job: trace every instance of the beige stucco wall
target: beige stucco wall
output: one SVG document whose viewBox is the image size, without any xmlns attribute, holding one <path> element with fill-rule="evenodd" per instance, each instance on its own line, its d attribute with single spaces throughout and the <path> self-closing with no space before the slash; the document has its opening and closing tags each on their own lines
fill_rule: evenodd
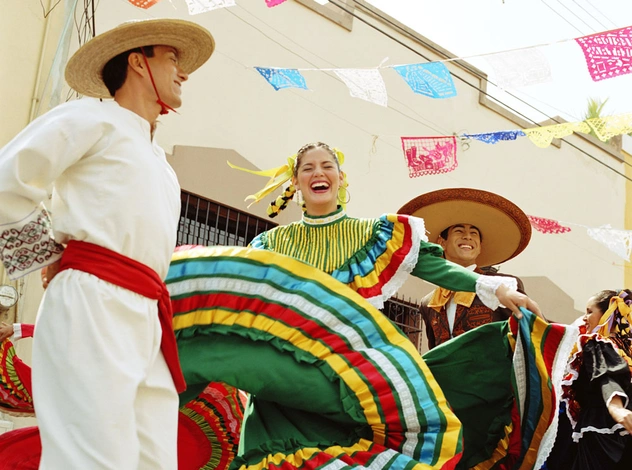
<svg viewBox="0 0 632 470">
<path fill-rule="evenodd" d="M 39 0 L 24 0 L 19 2 L 3 2 L 0 18 L 0 59 L 4 65 L 0 70 L 0 145 L 4 145 L 27 125 L 31 118 L 46 111 L 48 107 L 53 80 L 50 70 L 57 47 L 63 24 L 65 0 L 61 1 L 45 19 L 42 9 L 50 10 L 57 0 L 42 0 L 43 7 Z"/>
<path fill-rule="evenodd" d="M 624 135 L 622 139 L 623 155 L 627 164 L 625 167 L 625 175 L 632 180 L 632 136 Z M 624 208 L 625 218 L 625 230 L 632 230 L 632 181 L 626 181 L 626 203 Z M 628 288 L 632 288 L 632 263 L 626 261 L 625 266 L 625 270 L 624 287 Z"/>
<path fill-rule="evenodd" d="M 414 94 L 393 70 L 382 70 L 391 103 L 387 109 L 349 96 L 346 86 L 327 72 L 304 72 L 310 90 L 274 90 L 249 66 L 326 67 L 366 67 L 378 65 L 386 56 L 393 65 L 424 60 L 356 20 L 351 32 L 298 4 L 289 1 L 281 8 L 267 9 L 262 1 L 243 1 L 240 7 L 192 17 L 214 33 L 218 50 L 211 60 L 184 85 L 184 104 L 179 115 L 165 116 L 158 140 L 168 149 L 176 144 L 233 149 L 261 169 L 282 164 L 285 157 L 308 141 L 323 140 L 344 150 L 352 200 L 348 211 L 355 216 L 373 216 L 398 209 L 402 204 L 420 193 L 445 187 L 471 186 L 496 192 L 519 204 L 529 214 L 592 226 L 610 223 L 614 227 L 624 227 L 625 181 L 567 144 L 540 150 L 527 139 L 493 145 L 474 142 L 459 154 L 459 169 L 449 174 L 409 179 L 399 139 L 401 135 L 449 135 L 455 132 L 480 132 L 517 128 L 518 124 L 480 104 L 480 92 L 455 79 L 459 97 L 447 100 L 434 100 Z M 551 317 L 571 320 L 592 292 L 623 283 L 623 261 L 587 236 L 584 228 L 573 226 L 573 232 L 559 236 L 534 233 L 531 244 L 521 256 L 505 264 L 501 270 L 526 277 L 544 276 L 574 300 L 566 313 L 550 312 Z M 601 148 L 576 135 L 568 138 L 580 148 L 621 172 L 624 164 Z M 184 9 L 175 10 L 166 3 L 157 5 L 151 14 L 190 18 Z M 102 20 L 110 27 L 122 16 L 118 11 L 103 10 Z M 478 85 L 479 79 L 451 63 L 449 67 L 469 82 Z M 407 42 L 431 58 L 432 53 L 409 41 Z M 213 163 L 206 162 L 205 172 L 216 171 Z M 261 187 L 242 188 L 243 196 Z M 414 297 L 416 286 L 403 292 Z M 143 12 L 129 11 L 137 17 L 144 17 Z M 180 178 L 184 188 L 189 184 L 186 177 Z M 256 26 L 263 34 L 236 16 Z"/>
<path fill-rule="evenodd" d="M 146 12 L 121 1 L 99 2 L 96 19 L 97 33 L 110 28 L 124 20 L 166 16 L 193 20 L 212 30 L 218 46 L 211 60 L 184 85 L 184 104 L 177 114 L 163 117 L 157 138 L 169 154 L 184 189 L 245 210 L 244 196 L 261 188 L 266 180 L 228 170 L 224 160 L 235 157 L 234 163 L 265 168 L 280 165 L 305 142 L 321 140 L 341 148 L 347 156 L 345 170 L 349 175 L 351 199 L 348 209 L 351 216 L 366 217 L 394 211 L 417 194 L 446 187 L 474 187 L 499 193 L 522 207 L 529 214 L 592 226 L 610 224 L 618 229 L 625 226 L 626 181 L 569 145 L 539 149 L 527 139 L 493 145 L 474 142 L 459 151 L 459 168 L 452 173 L 409 179 L 399 136 L 447 135 L 464 132 L 487 132 L 520 127 L 513 118 L 482 105 L 479 91 L 455 79 L 458 97 L 446 100 L 435 100 L 414 94 L 393 69 L 382 70 L 389 97 L 388 109 L 350 97 L 346 86 L 331 72 L 304 72 L 310 90 L 274 90 L 251 66 L 309 67 L 374 67 L 388 56 L 390 64 L 424 62 L 422 58 L 356 20 L 343 27 L 293 0 L 269 10 L 262 0 L 240 0 L 239 6 L 190 17 L 183 0 L 163 1 Z M 599 289 L 621 286 L 624 281 L 624 261 L 588 237 L 584 228 L 575 226 L 569 235 L 545 235 L 535 232 L 527 251 L 501 268 L 525 279 L 528 292 L 545 307 L 545 313 L 559 321 L 571 321 L 584 307 L 585 299 Z M 0 145 L 4 144 L 28 122 L 36 82 L 43 89 L 63 23 L 63 8 L 53 10 L 41 73 L 37 79 L 46 26 L 37 0 L 8 2 L 0 18 L 0 34 L 3 41 L 0 58 L 14 66 L 0 68 L 0 123 Z M 627 171 L 622 162 L 597 144 L 575 135 L 567 139 L 597 159 L 622 172 Z M 38 273 L 27 277 L 22 320 L 33 321 L 41 292 Z M 418 300 L 430 287 L 411 279 L 399 294 Z M 381 28 L 432 59 L 439 58 L 419 44 L 382 24 Z M 447 66 L 474 86 L 482 86 L 480 79 L 452 62 Z M 277 220 L 282 224 L 297 218 L 300 212 L 293 208 Z M 251 208 L 254 214 L 263 215 L 264 204 Z M 18 351 L 29 361 L 28 345 Z M 71 51 L 77 47 L 73 37 Z"/>
</svg>

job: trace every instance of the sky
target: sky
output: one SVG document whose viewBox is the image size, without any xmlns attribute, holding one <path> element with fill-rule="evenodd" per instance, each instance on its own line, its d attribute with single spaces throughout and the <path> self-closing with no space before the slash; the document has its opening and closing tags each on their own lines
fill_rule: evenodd
<svg viewBox="0 0 632 470">
<path fill-rule="evenodd" d="M 494 79 L 493 69 L 484 58 L 470 56 L 546 44 L 538 49 L 546 56 L 551 68 L 552 82 L 507 90 L 538 109 L 523 105 L 502 90 L 493 91 L 494 95 L 538 121 L 558 115 L 572 121 L 583 120 L 588 98 L 609 99 L 603 110 L 606 115 L 632 112 L 632 74 L 597 82 L 591 80 L 581 48 L 573 41 L 559 42 L 565 40 L 632 25 L 632 1 L 627 0 L 395 0 L 366 0 L 378 8 L 459 57 L 468 57 L 468 61 L 490 75 L 490 81 Z"/>
</svg>

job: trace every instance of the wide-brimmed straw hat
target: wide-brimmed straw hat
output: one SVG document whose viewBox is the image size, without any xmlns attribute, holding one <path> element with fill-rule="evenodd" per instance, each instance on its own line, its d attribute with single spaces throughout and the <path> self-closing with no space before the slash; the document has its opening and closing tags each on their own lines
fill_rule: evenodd
<svg viewBox="0 0 632 470">
<path fill-rule="evenodd" d="M 161 45 L 174 47 L 178 53 L 179 65 L 184 72 L 191 73 L 207 61 L 213 52 L 215 45 L 214 40 L 210 32 L 198 24 L 188 21 L 176 19 L 146 19 L 126 22 L 93 38 L 75 52 L 67 64 L 64 77 L 71 88 L 83 95 L 99 98 L 112 98 L 102 79 L 102 71 L 107 62 L 119 54 L 138 47 Z"/>
<path fill-rule="evenodd" d="M 525 249 L 531 239 L 531 225 L 525 213 L 512 202 L 496 194 L 481 190 L 466 188 L 449 188 L 423 194 L 413 199 L 400 208 L 398 213 L 411 215 L 423 218 L 431 241 L 435 243 L 443 230 L 457 224 L 468 224 L 476 226 L 480 230 L 482 237 L 481 252 L 477 260 L 477 265 L 482 267 L 495 265 L 513 258 Z"/>
</svg>

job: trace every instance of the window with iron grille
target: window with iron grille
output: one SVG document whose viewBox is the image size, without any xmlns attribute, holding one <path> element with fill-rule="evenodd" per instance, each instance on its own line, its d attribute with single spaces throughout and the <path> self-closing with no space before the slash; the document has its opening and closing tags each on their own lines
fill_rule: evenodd
<svg viewBox="0 0 632 470">
<path fill-rule="evenodd" d="M 423 322 L 420 311 L 420 306 L 416 303 L 393 297 L 385 302 L 384 306 L 381 311 L 386 316 L 401 329 L 415 346 L 419 350 L 422 344 Z"/>
<path fill-rule="evenodd" d="M 254 216 L 245 212 L 182 190 L 181 195 L 181 213 L 177 236 L 177 245 L 198 245 L 211 246 L 216 245 L 247 246 L 256 235 L 276 227 L 277 224 L 265 219 Z M 385 303 L 382 312 L 406 334 L 418 350 L 421 345 L 422 322 L 418 304 L 393 297 Z"/>
<path fill-rule="evenodd" d="M 181 213 L 177 236 L 177 245 L 199 245 L 210 246 L 214 245 L 237 246 L 247 246 L 254 237 L 260 233 L 274 228 L 277 224 L 265 219 L 254 216 L 248 213 L 202 197 L 186 191 L 181 190 Z"/>
</svg>

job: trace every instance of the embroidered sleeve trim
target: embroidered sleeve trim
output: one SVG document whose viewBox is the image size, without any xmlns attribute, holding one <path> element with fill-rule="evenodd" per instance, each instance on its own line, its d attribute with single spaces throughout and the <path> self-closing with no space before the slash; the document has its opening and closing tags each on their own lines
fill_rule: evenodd
<svg viewBox="0 0 632 470">
<path fill-rule="evenodd" d="M 63 246 L 55 242 L 52 236 L 51 222 L 49 215 L 44 206 L 40 204 L 34 211 L 21 221 L 0 225 L 0 257 L 10 279 L 15 280 L 31 272 L 42 268 L 60 259 L 63 251 Z"/>
<path fill-rule="evenodd" d="M 496 290 L 502 285 L 507 286 L 510 290 L 517 291 L 517 281 L 514 277 L 498 276 L 491 276 L 481 275 L 476 282 L 476 293 L 480 300 L 490 309 L 495 310 L 500 307 L 504 307 L 497 298 L 495 294 Z"/>
</svg>

